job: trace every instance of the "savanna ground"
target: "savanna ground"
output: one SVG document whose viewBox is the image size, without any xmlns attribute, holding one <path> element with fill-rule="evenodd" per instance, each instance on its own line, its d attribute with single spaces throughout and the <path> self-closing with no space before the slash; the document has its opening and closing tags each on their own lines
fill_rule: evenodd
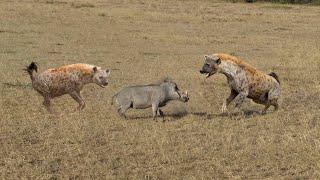
<svg viewBox="0 0 320 180">
<path fill-rule="evenodd" d="M 264 3 L 251 4 L 204 1 L 158 1 L 154 0 L 146 1 L 98 1 L 28 0 L 22 1 L 2 0 L 0 4 L 0 91 L 1 95 L 0 122 L 0 179 L 101 179 L 203 179 L 240 178 L 244 179 L 281 178 L 320 178 L 320 115 L 319 111 L 320 83 L 320 7 L 314 6 L 272 4 Z M 229 91 L 225 77 L 221 75 L 216 75 L 207 80 L 198 72 L 203 63 L 203 55 L 217 52 L 230 53 L 242 58 L 264 72 L 276 71 L 280 77 L 283 96 L 281 109 L 274 113 L 272 107 L 265 116 L 258 113 L 264 107 L 247 100 L 242 107 L 244 114 L 230 117 L 220 115 L 220 108 Z M 82 93 L 88 106 L 80 113 L 70 113 L 78 105 L 67 95 L 54 100 L 53 106 L 59 115 L 49 115 L 42 105 L 42 97 L 31 88 L 30 79 L 21 69 L 33 60 L 38 62 L 40 71 L 61 65 L 82 62 L 117 69 L 111 73 L 109 86 L 103 89 L 93 84 L 86 86 Z M 188 88 L 191 100 L 186 104 L 175 102 L 162 109 L 167 115 L 164 122 L 154 122 L 151 118 L 151 110 L 132 110 L 128 112 L 129 120 L 119 119 L 114 106 L 109 106 L 112 95 L 125 86 L 152 82 L 165 76 L 171 76 L 183 90 Z"/>
</svg>

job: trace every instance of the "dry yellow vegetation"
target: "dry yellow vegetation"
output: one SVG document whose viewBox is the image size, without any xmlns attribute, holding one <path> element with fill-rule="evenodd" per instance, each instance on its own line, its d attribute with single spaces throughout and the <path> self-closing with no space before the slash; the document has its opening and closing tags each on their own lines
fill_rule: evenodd
<svg viewBox="0 0 320 180">
<path fill-rule="evenodd" d="M 252 4 L 216 2 L 207 0 L 200 1 L 176 0 L 112 0 L 108 1 L 90 0 L 1 0 L 0 5 L 0 142 L 0 179 L 210 179 L 233 178 L 249 179 L 310 178 L 320 179 L 320 115 L 319 111 L 320 83 L 320 7 L 261 3 Z M 236 55 L 266 73 L 273 71 L 280 76 L 283 96 L 281 109 L 274 113 L 271 108 L 265 116 L 258 113 L 263 107 L 248 100 L 242 107 L 244 114 L 230 117 L 220 115 L 220 108 L 229 91 L 225 77 L 220 74 L 206 80 L 199 72 L 203 62 L 203 54 L 222 52 Z M 34 60 L 38 62 L 40 71 L 51 67 L 80 62 L 118 69 L 112 72 L 109 86 L 104 89 L 92 84 L 84 88 L 82 94 L 88 106 L 80 113 L 70 113 L 78 105 L 67 95 L 53 100 L 53 107 L 60 115 L 49 115 L 42 105 L 42 97 L 31 88 L 29 77 L 21 69 Z M 167 116 L 165 122 L 153 122 L 151 116 L 151 110 L 129 110 L 127 120 L 120 119 L 114 107 L 110 105 L 111 96 L 124 86 L 153 82 L 165 76 L 171 76 L 182 89 L 188 89 L 191 98 L 188 104 L 175 102 L 162 109 Z"/>
</svg>

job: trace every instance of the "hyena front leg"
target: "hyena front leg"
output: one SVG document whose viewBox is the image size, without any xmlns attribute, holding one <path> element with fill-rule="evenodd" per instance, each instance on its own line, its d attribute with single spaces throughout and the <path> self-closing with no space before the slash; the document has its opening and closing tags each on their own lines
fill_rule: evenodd
<svg viewBox="0 0 320 180">
<path fill-rule="evenodd" d="M 84 109 L 85 105 L 85 103 L 80 94 L 80 91 L 72 91 L 74 92 L 70 92 L 69 95 L 80 104 L 79 105 L 75 110 L 76 111 L 78 110 L 79 111 L 83 109 Z"/>
<path fill-rule="evenodd" d="M 231 88 L 231 92 L 229 96 L 225 101 L 222 106 L 221 111 L 223 113 L 227 112 L 227 108 L 228 106 L 235 98 L 239 93 L 236 91 L 232 89 Z"/>
<path fill-rule="evenodd" d="M 235 98 L 235 109 L 236 107 L 235 111 L 239 111 L 239 110 L 245 99 L 248 95 L 248 91 L 243 91 L 239 93 Z"/>
</svg>

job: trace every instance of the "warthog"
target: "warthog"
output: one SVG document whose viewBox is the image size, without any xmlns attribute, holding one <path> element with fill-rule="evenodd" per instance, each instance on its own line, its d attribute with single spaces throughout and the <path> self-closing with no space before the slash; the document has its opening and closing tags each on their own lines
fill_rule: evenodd
<svg viewBox="0 0 320 180">
<path fill-rule="evenodd" d="M 52 98 L 66 94 L 68 94 L 75 100 L 79 103 L 77 110 L 81 110 L 85 107 L 85 103 L 83 99 L 80 94 L 80 92 L 85 84 L 91 83 L 95 83 L 101 87 L 104 87 L 108 85 L 107 77 L 108 77 L 111 71 L 107 69 L 102 70 L 101 68 L 93 65 L 85 64 L 74 64 L 63 66 L 62 67 L 49 69 L 41 73 L 38 73 L 38 68 L 35 62 L 32 63 L 24 69 L 30 76 L 32 83 L 33 88 L 43 96 L 44 100 L 43 104 L 49 112 L 52 112 L 50 102 Z"/>
<path fill-rule="evenodd" d="M 126 118 L 125 112 L 130 108 L 137 109 L 144 109 L 152 107 L 154 121 L 158 115 L 164 117 L 163 113 L 159 107 L 165 106 L 169 101 L 174 100 L 178 100 L 186 103 L 189 99 L 188 92 L 182 93 L 179 89 L 176 83 L 165 78 L 165 80 L 159 83 L 146 85 L 125 87 L 121 90 L 115 95 L 113 96 L 111 105 L 113 104 L 114 98 L 118 106 L 118 112 L 121 116 Z"/>
</svg>

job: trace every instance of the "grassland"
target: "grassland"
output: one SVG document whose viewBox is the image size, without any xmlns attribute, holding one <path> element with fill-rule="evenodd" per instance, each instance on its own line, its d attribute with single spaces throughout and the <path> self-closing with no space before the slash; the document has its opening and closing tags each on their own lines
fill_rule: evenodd
<svg viewBox="0 0 320 180">
<path fill-rule="evenodd" d="M 0 179 L 217 179 L 226 178 L 259 179 L 267 178 L 274 179 L 320 179 L 320 75 L 319 71 L 320 67 L 320 7 L 258 3 L 252 4 L 205 1 L 152 0 L 148 1 L 118 0 L 103 1 L 23 0 L 5 0 L 0 2 L 0 116 Z M 229 93 L 225 77 L 218 75 L 206 80 L 198 72 L 203 62 L 203 55 L 216 52 L 230 53 L 242 58 L 264 72 L 276 71 L 281 79 L 283 96 L 281 109 L 276 112 L 270 111 L 263 116 L 258 113 L 263 107 L 247 100 L 242 108 L 245 114 L 229 117 L 219 115 L 222 103 Z M 60 115 L 49 115 L 42 105 L 42 97 L 31 88 L 29 78 L 21 69 L 33 60 L 38 61 L 40 70 L 66 64 L 82 62 L 118 69 L 112 72 L 109 85 L 105 90 L 93 84 L 85 87 L 82 93 L 88 106 L 81 113 L 70 113 L 77 105 L 69 96 L 54 99 L 54 108 Z M 191 98 L 189 104 L 172 103 L 163 109 L 167 116 L 164 123 L 151 121 L 151 110 L 128 111 L 129 120 L 124 120 L 119 118 L 114 107 L 110 106 L 110 99 L 122 86 L 148 83 L 169 75 L 179 84 L 180 88 L 189 90 Z"/>
</svg>

